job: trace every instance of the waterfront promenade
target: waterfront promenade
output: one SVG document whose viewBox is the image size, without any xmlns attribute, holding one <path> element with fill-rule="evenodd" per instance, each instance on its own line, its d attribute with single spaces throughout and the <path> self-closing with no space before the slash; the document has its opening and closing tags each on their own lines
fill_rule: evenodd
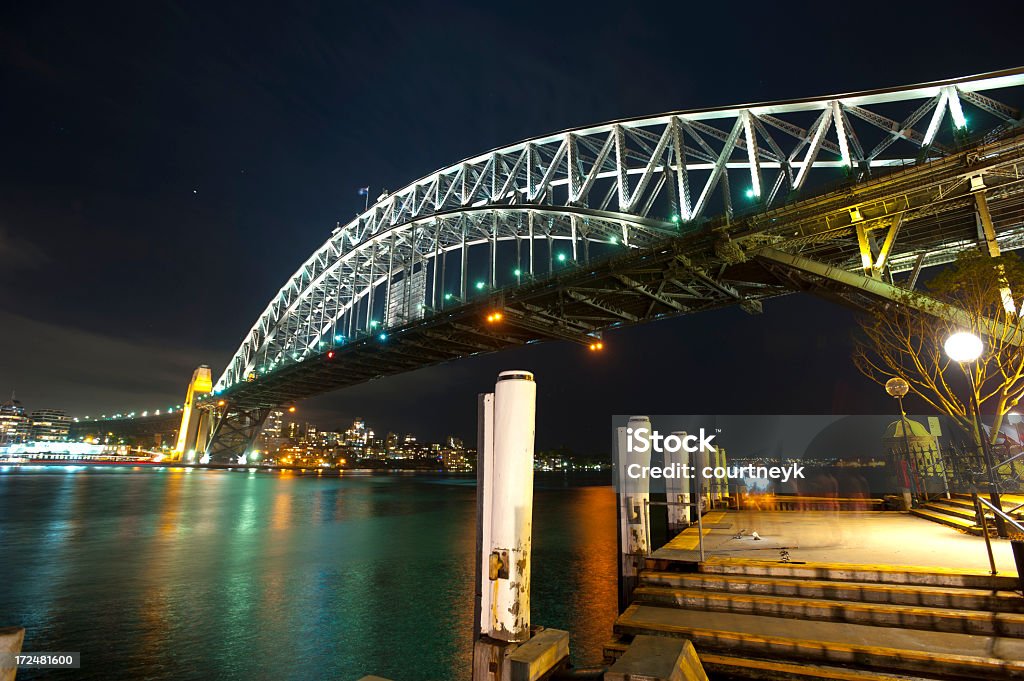
<svg viewBox="0 0 1024 681">
<path fill-rule="evenodd" d="M 704 545 L 707 556 L 776 560 L 786 551 L 790 561 L 851 563 L 865 565 L 877 564 L 938 567 L 989 572 L 989 566 L 984 539 L 905 513 L 880 511 L 842 512 L 818 511 L 728 511 L 709 512 L 704 518 Z M 687 529 L 652 554 L 655 559 L 696 560 L 698 555 L 697 526 Z M 999 574 L 1016 575 L 1009 541 L 992 538 L 992 548 Z M 752 539 L 753 532 L 758 532 L 759 540 Z"/>
</svg>

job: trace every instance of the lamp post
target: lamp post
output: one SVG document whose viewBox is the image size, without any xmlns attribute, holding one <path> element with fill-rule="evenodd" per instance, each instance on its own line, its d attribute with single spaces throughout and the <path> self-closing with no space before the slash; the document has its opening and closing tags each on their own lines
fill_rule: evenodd
<svg viewBox="0 0 1024 681">
<path fill-rule="evenodd" d="M 981 446 L 987 473 L 990 500 L 997 509 L 1001 509 L 1001 501 L 995 477 L 994 462 L 988 439 L 985 435 L 977 395 L 977 388 L 972 370 L 968 365 L 978 360 L 983 350 L 983 342 L 979 337 L 969 331 L 960 331 L 949 336 L 944 343 L 944 349 L 949 358 L 960 364 L 961 368 L 968 378 L 970 390 L 970 403 Z M 1005 523 L 1000 515 L 996 514 L 995 521 L 998 534 L 1002 539 L 1008 537 Z"/>
<path fill-rule="evenodd" d="M 903 437 L 906 450 L 906 467 L 904 474 L 906 481 L 912 488 L 916 488 L 916 482 L 911 469 L 911 452 L 908 431 L 908 424 L 902 401 L 903 397 L 909 392 L 909 385 L 907 381 L 899 377 L 893 377 L 886 382 L 885 387 L 887 393 L 898 400 L 902 426 Z"/>
</svg>

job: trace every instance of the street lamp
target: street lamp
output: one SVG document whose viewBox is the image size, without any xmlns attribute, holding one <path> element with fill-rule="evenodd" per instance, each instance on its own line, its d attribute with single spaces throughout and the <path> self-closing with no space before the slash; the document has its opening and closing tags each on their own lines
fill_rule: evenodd
<svg viewBox="0 0 1024 681">
<path fill-rule="evenodd" d="M 994 461 L 989 442 L 984 433 L 973 370 L 966 365 L 973 363 L 981 356 L 983 349 L 983 341 L 976 335 L 967 331 L 960 331 L 949 336 L 944 343 L 944 350 L 951 359 L 959 364 L 969 381 L 971 406 L 987 472 L 990 502 L 998 509 L 1002 508 L 994 471 Z M 1005 523 L 1000 515 L 996 513 L 995 520 L 999 537 L 1006 538 L 1007 534 Z"/>
<path fill-rule="evenodd" d="M 971 332 L 962 331 L 953 334 L 948 337 L 944 344 L 944 350 L 949 357 L 962 365 L 976 361 L 980 356 L 983 350 L 983 344 L 980 338 Z"/>
<path fill-rule="evenodd" d="M 906 467 L 903 473 L 904 481 L 912 488 L 917 488 L 916 480 L 911 469 L 911 453 L 908 429 L 908 424 L 902 401 L 903 397 L 907 395 L 909 391 L 909 383 L 904 379 L 900 377 L 893 377 L 886 382 L 885 389 L 888 394 L 898 400 L 904 441 L 906 452 Z M 904 488 L 905 494 L 908 488 Z M 919 493 L 914 495 L 920 497 Z"/>
</svg>

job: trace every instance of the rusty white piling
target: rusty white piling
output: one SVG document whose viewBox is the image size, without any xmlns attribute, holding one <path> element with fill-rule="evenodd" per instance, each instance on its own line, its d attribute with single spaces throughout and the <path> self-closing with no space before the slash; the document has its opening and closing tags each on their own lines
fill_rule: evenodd
<svg viewBox="0 0 1024 681">
<path fill-rule="evenodd" d="M 533 375 L 525 371 L 506 371 L 499 374 L 494 394 L 481 395 L 478 469 L 480 555 L 479 574 L 480 603 L 479 633 L 495 640 L 520 643 L 530 638 L 530 594 L 536 388 Z"/>
<path fill-rule="evenodd" d="M 628 607 L 630 595 L 638 583 L 639 574 L 650 547 L 649 512 L 649 479 L 645 472 L 650 468 L 651 452 L 647 437 L 634 437 L 640 429 L 646 429 L 646 434 L 650 435 L 651 423 L 647 416 L 631 416 L 626 427 L 619 427 L 616 432 L 615 455 L 615 468 L 618 497 L 618 511 L 620 528 L 619 599 L 620 611 Z"/>
<path fill-rule="evenodd" d="M 618 429 L 618 479 L 620 487 L 621 509 L 620 517 L 623 552 L 644 555 L 648 552 L 650 542 L 649 521 L 649 477 L 644 473 L 650 467 L 651 459 L 650 444 L 645 442 L 643 446 L 644 451 L 637 451 L 640 438 L 633 439 L 634 446 L 630 446 L 631 435 L 645 428 L 648 435 L 651 430 L 651 422 L 647 416 L 634 416 L 629 419 L 627 427 Z"/>
<path fill-rule="evenodd" d="M 690 504 L 690 478 L 682 475 L 665 479 L 668 525 L 671 530 L 682 530 L 690 525 L 690 508 L 686 504 Z M 665 452 L 665 466 L 667 470 L 674 468 L 678 471 L 686 471 L 690 461 L 689 453 L 680 447 L 679 449 Z M 674 432 L 673 434 L 679 437 L 683 442 L 687 434 L 683 432 Z"/>
</svg>

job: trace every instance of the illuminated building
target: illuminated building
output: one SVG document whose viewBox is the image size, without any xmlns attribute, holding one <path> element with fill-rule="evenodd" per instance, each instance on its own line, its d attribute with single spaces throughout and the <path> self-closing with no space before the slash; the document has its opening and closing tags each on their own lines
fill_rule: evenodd
<svg viewBox="0 0 1024 681">
<path fill-rule="evenodd" d="M 264 426 L 260 436 L 260 450 L 273 456 L 277 454 L 283 445 L 287 442 L 287 438 L 283 437 L 284 422 L 283 419 L 285 412 L 282 410 L 272 410 L 264 423 Z"/>
<path fill-rule="evenodd" d="M 262 435 L 269 438 L 280 438 L 282 434 L 284 410 L 272 410 L 267 417 L 262 431 Z"/>
<path fill-rule="evenodd" d="M 54 409 L 40 409 L 31 413 L 31 437 L 34 442 L 61 442 L 67 440 L 71 422 L 65 411 Z"/>
<path fill-rule="evenodd" d="M 30 433 L 30 420 L 26 415 L 25 409 L 12 393 L 11 399 L 0 405 L 0 445 L 20 444 L 28 441 Z"/>
</svg>

